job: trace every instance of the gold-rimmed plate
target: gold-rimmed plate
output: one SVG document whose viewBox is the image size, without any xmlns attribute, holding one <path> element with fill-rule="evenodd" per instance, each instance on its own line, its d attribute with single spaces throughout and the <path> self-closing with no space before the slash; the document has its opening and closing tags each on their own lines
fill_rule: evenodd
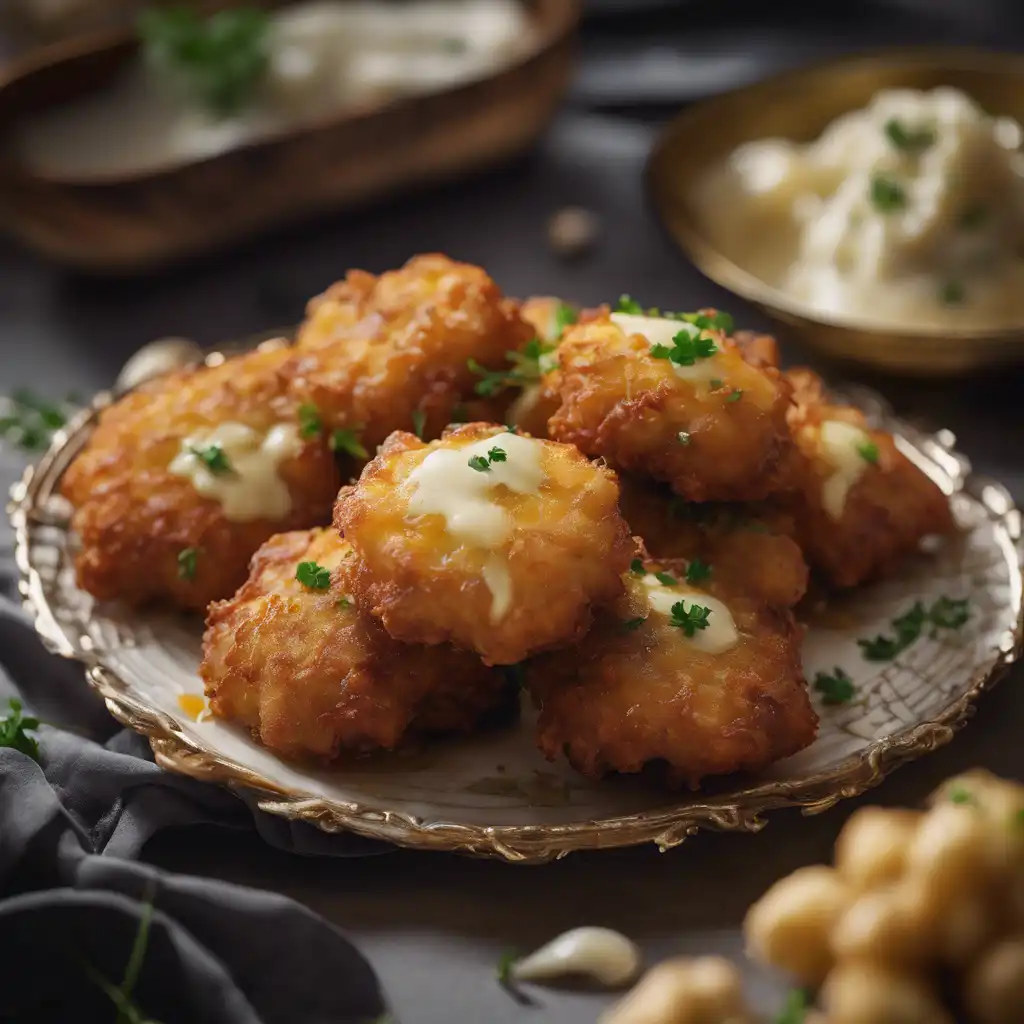
<svg viewBox="0 0 1024 1024">
<path fill-rule="evenodd" d="M 99 411 L 112 399 L 102 394 L 55 438 L 49 451 L 13 490 L 10 504 L 23 600 L 48 648 L 62 656 L 79 660 L 115 718 L 149 737 L 159 764 L 170 770 L 256 792 L 262 810 L 334 831 L 348 830 L 408 847 L 465 852 L 523 862 L 544 862 L 575 850 L 618 847 L 651 841 L 669 849 L 700 828 L 759 831 L 771 809 L 796 805 L 813 814 L 874 785 L 896 767 L 947 742 L 969 716 L 973 702 L 1019 656 L 1022 634 L 1021 521 L 1007 490 L 972 473 L 948 432 L 926 435 L 893 418 L 877 395 L 857 389 L 843 396 L 896 436 L 901 449 L 950 494 L 961 535 L 911 560 L 896 579 L 858 591 L 810 624 L 803 655 L 808 676 L 841 665 L 858 687 L 854 701 L 839 708 L 820 706 L 821 728 L 815 744 L 756 778 L 730 778 L 698 793 L 665 793 L 632 778 L 587 783 L 564 765 L 546 763 L 534 746 L 532 712 L 524 705 L 520 724 L 471 738 L 437 743 L 411 753 L 367 758 L 326 768 L 285 763 L 254 743 L 245 731 L 200 714 L 202 685 L 197 674 L 202 624 L 197 618 L 97 604 L 75 586 L 70 510 L 59 494 L 60 476 L 88 439 Z M 970 619 L 958 630 L 923 636 L 892 663 L 865 662 L 856 641 L 888 630 L 890 620 L 918 601 L 930 602 L 941 596 L 969 599 Z"/>
<path fill-rule="evenodd" d="M 865 107 L 879 90 L 904 88 L 925 90 L 948 85 L 968 94 L 992 115 L 1009 116 L 1024 124 L 1024 57 L 965 49 L 915 48 L 856 55 L 789 71 L 693 105 L 669 123 L 653 149 L 647 167 L 648 186 L 659 217 L 688 258 L 712 280 L 763 309 L 784 332 L 833 357 L 870 366 L 887 372 L 925 376 L 947 376 L 1004 364 L 1024 362 L 1024 326 L 981 330 L 869 326 L 815 312 L 759 277 L 739 249 L 722 243 L 716 236 L 709 206 L 701 200 L 701 185 L 739 144 L 774 137 L 809 143 L 838 116 Z"/>
</svg>

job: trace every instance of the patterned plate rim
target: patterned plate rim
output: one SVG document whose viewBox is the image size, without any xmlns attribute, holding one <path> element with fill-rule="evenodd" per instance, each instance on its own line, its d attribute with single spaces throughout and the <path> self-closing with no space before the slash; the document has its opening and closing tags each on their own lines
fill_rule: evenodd
<svg viewBox="0 0 1024 1024">
<path fill-rule="evenodd" d="M 755 832 L 764 828 L 766 811 L 797 806 L 806 814 L 818 814 L 875 786 L 900 766 L 948 743 L 973 714 L 976 700 L 1004 676 L 1024 646 L 1024 600 L 1022 596 L 1022 517 L 1005 486 L 973 472 L 967 460 L 955 450 L 955 437 L 946 429 L 930 434 L 896 418 L 880 395 L 863 387 L 843 388 L 843 396 L 934 463 L 946 466 L 952 478 L 960 477 L 960 488 L 982 507 L 995 527 L 1011 573 L 1011 598 L 1016 614 L 1013 628 L 1006 632 L 993 665 L 976 670 L 963 694 L 930 719 L 900 733 L 878 739 L 855 756 L 801 780 L 759 782 L 742 791 L 676 807 L 569 824 L 488 826 L 424 821 L 414 815 L 360 803 L 339 801 L 281 786 L 186 734 L 175 720 L 133 691 L 131 682 L 110 670 L 82 635 L 70 636 L 60 624 L 32 559 L 31 531 L 36 526 L 67 527 L 46 510 L 46 500 L 53 494 L 71 456 L 84 441 L 99 412 L 113 400 L 110 392 L 102 392 L 54 438 L 48 451 L 12 488 L 8 509 L 15 534 L 15 551 L 22 603 L 44 645 L 54 654 L 83 663 L 88 683 L 104 698 L 108 710 L 120 723 L 148 737 L 158 764 L 168 770 L 253 793 L 260 810 L 291 820 L 305 821 L 331 833 L 345 831 L 407 847 L 493 857 L 520 863 L 544 863 L 578 850 L 615 848 L 653 842 L 663 851 L 675 847 L 700 829 Z M 223 359 L 222 353 L 211 353 L 209 361 Z"/>
</svg>

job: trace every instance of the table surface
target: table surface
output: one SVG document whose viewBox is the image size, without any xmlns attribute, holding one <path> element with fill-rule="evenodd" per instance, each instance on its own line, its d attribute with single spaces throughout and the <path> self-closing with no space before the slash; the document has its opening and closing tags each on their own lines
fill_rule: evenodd
<svg viewBox="0 0 1024 1024">
<path fill-rule="evenodd" d="M 635 118 L 567 109 L 534 152 L 501 170 L 354 214 L 330 217 L 259 240 L 241 250 L 131 283 L 76 278 L 0 241 L 0 386 L 30 385 L 48 394 L 105 388 L 132 351 L 157 336 L 184 335 L 210 345 L 299 319 L 305 300 L 354 265 L 377 271 L 402 263 L 411 253 L 436 250 L 485 266 L 509 294 L 553 293 L 591 304 L 629 292 L 648 304 L 677 309 L 713 304 L 732 311 L 742 326 L 767 327 L 754 311 L 707 282 L 681 257 L 655 221 L 643 190 L 642 168 L 655 128 Z M 826 859 L 840 826 L 860 801 L 849 801 L 815 818 L 781 811 L 756 835 L 700 834 L 666 855 L 651 848 L 577 855 L 544 867 L 518 867 L 441 855 L 401 852 L 358 860 L 303 860 L 272 851 L 253 837 L 194 830 L 161 836 L 147 849 L 147 859 L 164 867 L 278 890 L 303 901 L 351 935 L 374 963 L 402 1024 L 498 1024 L 523 1021 L 581 1024 L 593 1022 L 610 997 L 579 991 L 533 990 L 535 1005 L 523 1008 L 496 984 L 495 964 L 506 949 L 528 950 L 564 928 L 595 922 L 622 929 L 641 943 L 650 961 L 679 952 L 741 954 L 740 924 L 747 906 L 776 878 L 801 864 Z M 880 378 L 810 360 L 836 381 L 849 374 L 883 392 L 902 415 L 952 429 L 977 469 L 1003 480 L 1019 500 L 1024 499 L 1024 420 L 1018 412 L 1018 373 L 932 383 Z M 975 719 L 947 748 L 902 769 L 870 795 L 872 802 L 917 803 L 946 775 L 978 764 L 1024 780 L 1019 738 L 1024 727 L 1024 674 L 1018 670 L 982 701 Z M 604 224 L 601 243 L 587 259 L 561 263 L 546 245 L 546 220 L 553 211 L 569 203 L 596 210 Z M 784 989 L 779 981 L 749 968 L 752 994 L 764 1010 L 774 1009 Z M 804 361 L 806 354 L 784 340 L 787 362 Z"/>
</svg>

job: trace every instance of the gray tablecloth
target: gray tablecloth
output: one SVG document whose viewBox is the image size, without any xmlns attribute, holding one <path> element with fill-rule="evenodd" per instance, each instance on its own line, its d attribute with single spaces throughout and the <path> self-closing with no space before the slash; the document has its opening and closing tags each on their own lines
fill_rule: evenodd
<svg viewBox="0 0 1024 1024">
<path fill-rule="evenodd" d="M 18 749 L 0 749 L 0 1020 L 63 1021 L 115 1020 L 117 994 L 104 989 L 121 984 L 141 922 L 149 920 L 147 939 L 132 997 L 145 1019 L 194 1024 L 294 1024 L 300 1022 L 363 1024 L 380 1019 L 385 1011 L 383 996 L 369 963 L 338 930 L 299 904 L 280 895 L 165 872 L 134 862 L 148 839 L 160 829 L 199 825 L 257 830 L 268 843 L 304 855 L 360 856 L 388 849 L 354 837 L 334 837 L 263 814 L 227 791 L 159 770 L 144 738 L 117 727 L 85 682 L 81 668 L 45 652 L 17 600 L 10 531 L 5 522 L 0 534 L 0 718 L 7 714 L 12 696 L 40 720 L 38 762 Z M 5 492 L 23 467 L 12 453 L 0 451 L 0 484 Z"/>
</svg>

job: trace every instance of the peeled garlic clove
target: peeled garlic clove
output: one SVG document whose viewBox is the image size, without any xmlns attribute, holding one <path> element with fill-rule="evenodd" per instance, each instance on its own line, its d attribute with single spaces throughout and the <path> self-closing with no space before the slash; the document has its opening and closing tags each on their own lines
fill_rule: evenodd
<svg viewBox="0 0 1024 1024">
<path fill-rule="evenodd" d="M 511 974 L 518 981 L 537 982 L 570 976 L 585 976 L 605 986 L 614 987 L 624 985 L 633 979 L 641 968 L 642 956 L 638 946 L 625 936 L 610 929 L 599 927 L 581 927 L 563 933 L 528 956 L 512 965 Z"/>
</svg>

